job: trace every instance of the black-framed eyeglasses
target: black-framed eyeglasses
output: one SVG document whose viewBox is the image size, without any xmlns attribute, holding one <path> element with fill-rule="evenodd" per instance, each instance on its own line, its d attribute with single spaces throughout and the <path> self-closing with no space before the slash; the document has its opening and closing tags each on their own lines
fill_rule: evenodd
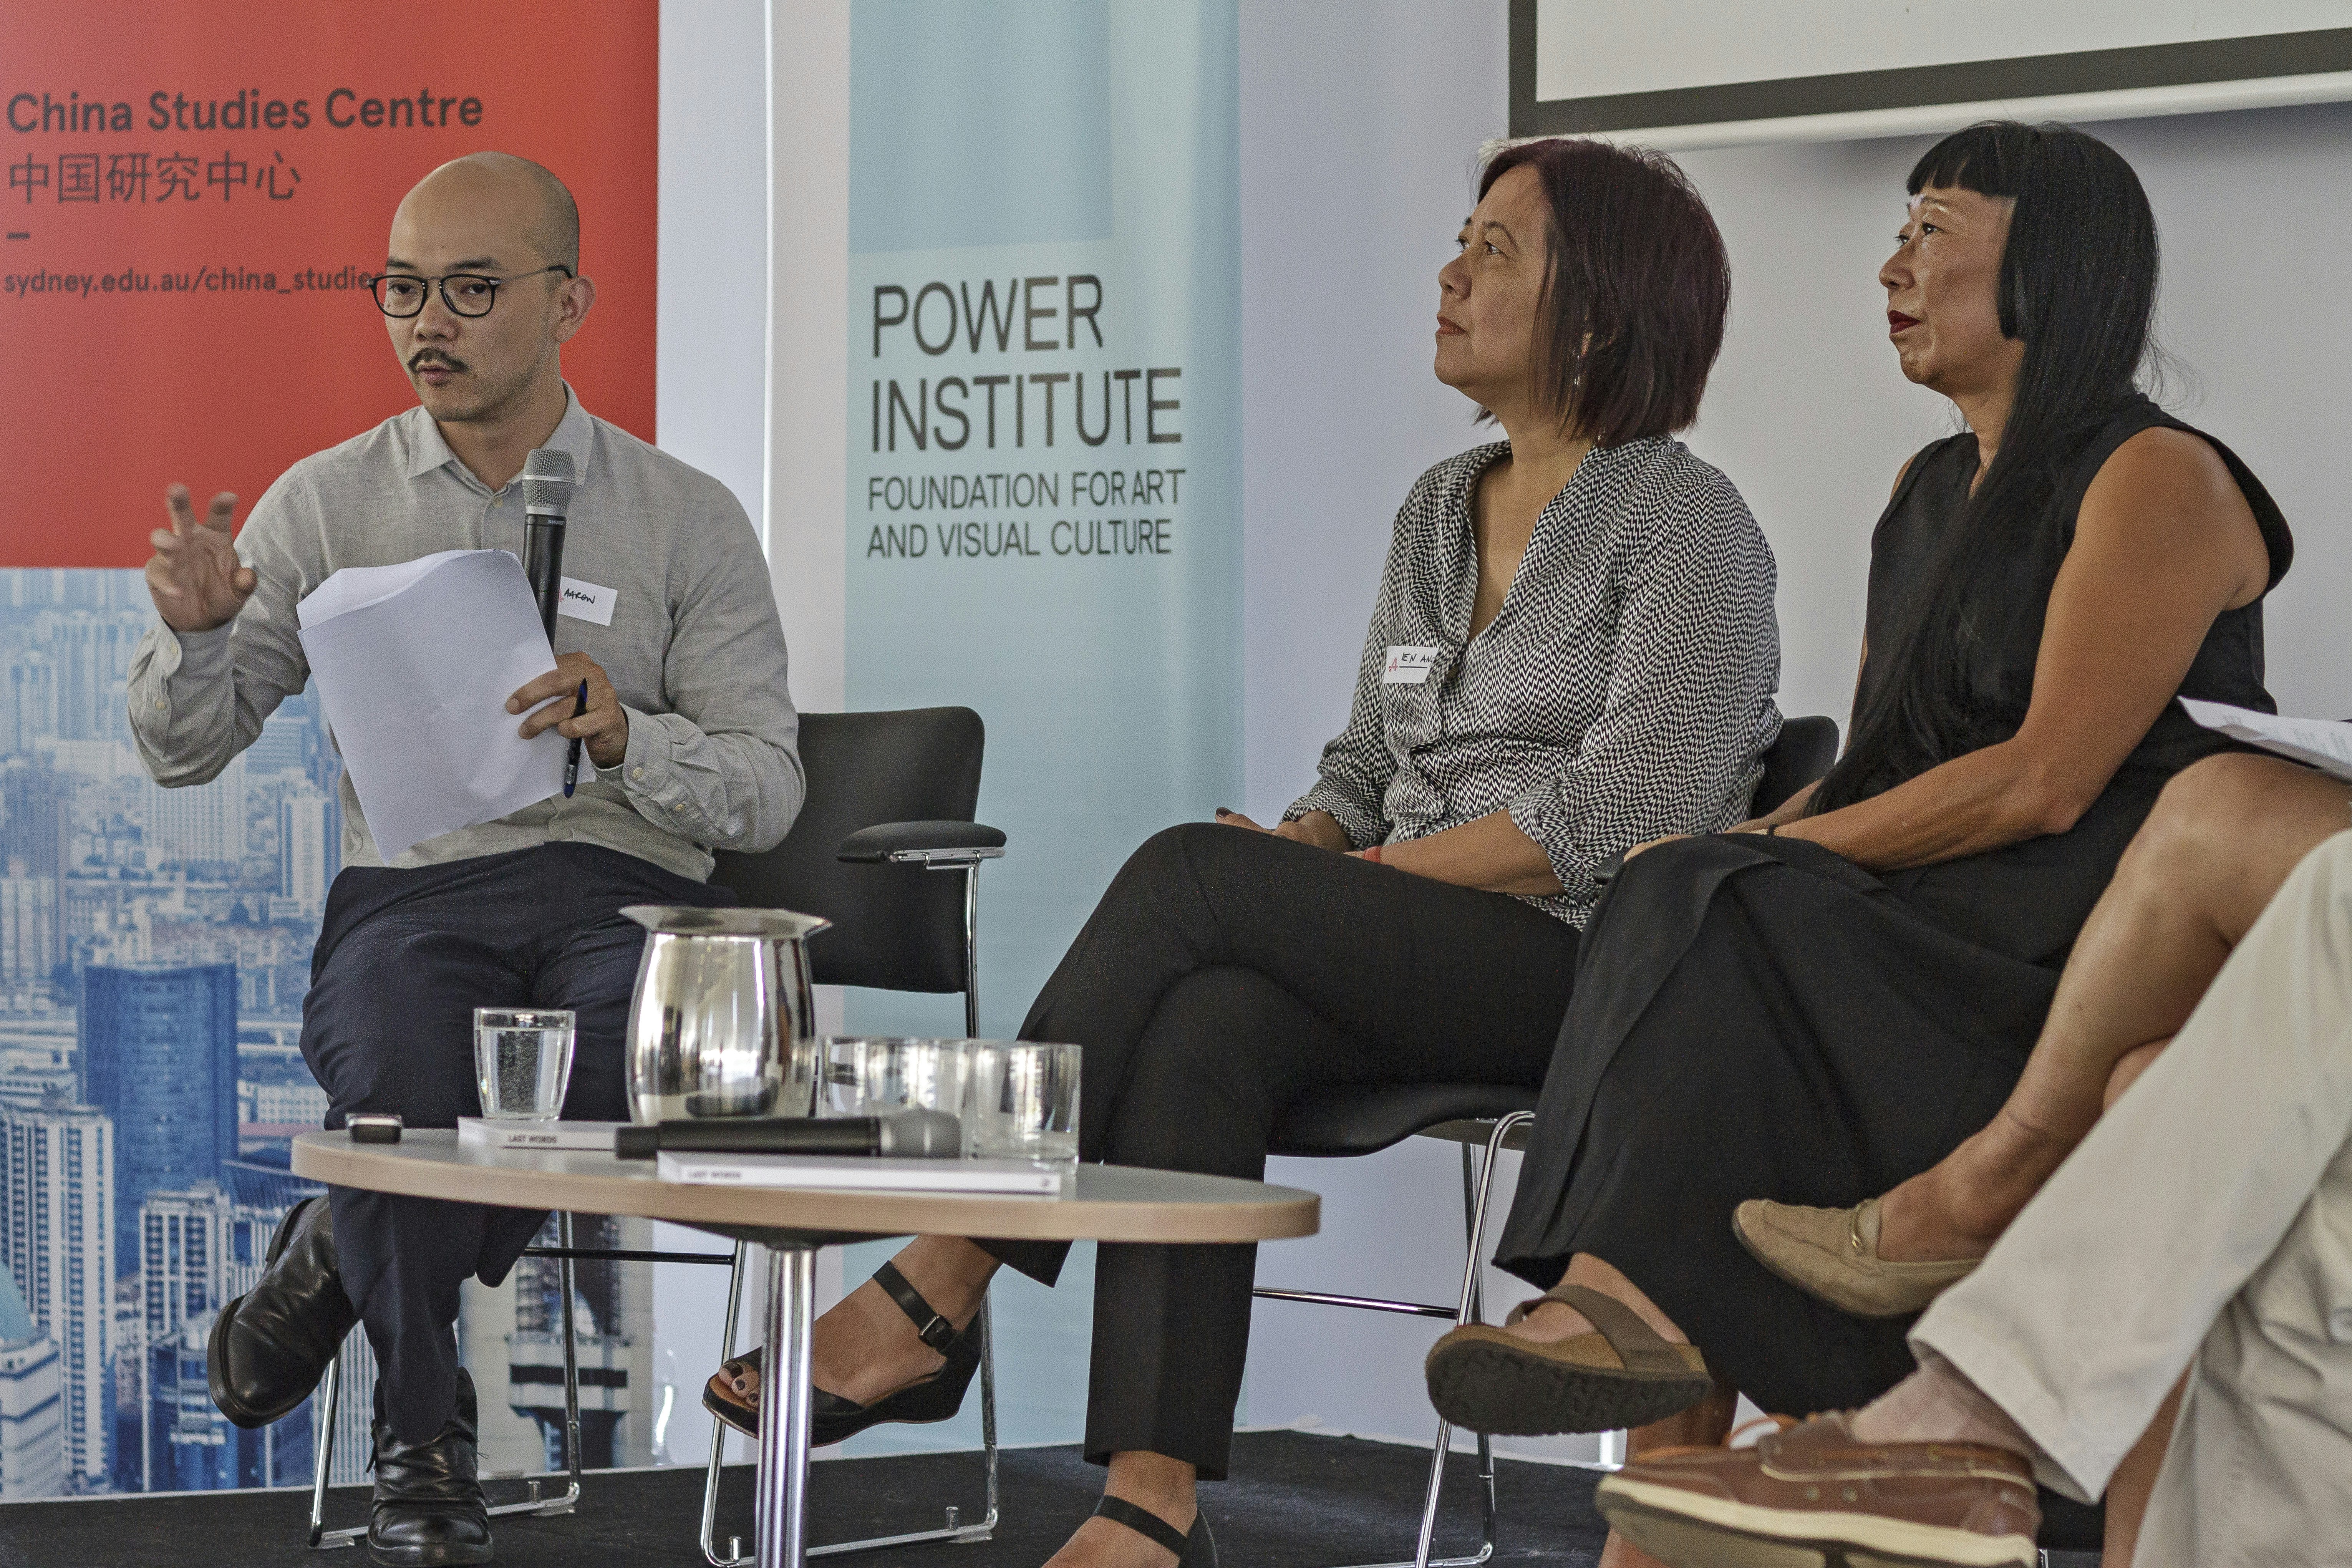
<svg viewBox="0 0 2352 1568">
<path fill-rule="evenodd" d="M 410 274 L 386 273 L 365 279 L 383 314 L 398 320 L 415 317 L 423 310 L 431 289 L 437 286 L 443 303 L 456 316 L 471 319 L 486 316 L 493 309 L 500 285 L 551 272 L 562 272 L 567 279 L 577 277 L 572 267 L 556 264 L 509 279 L 472 273 L 453 273 L 436 279 Z"/>
</svg>

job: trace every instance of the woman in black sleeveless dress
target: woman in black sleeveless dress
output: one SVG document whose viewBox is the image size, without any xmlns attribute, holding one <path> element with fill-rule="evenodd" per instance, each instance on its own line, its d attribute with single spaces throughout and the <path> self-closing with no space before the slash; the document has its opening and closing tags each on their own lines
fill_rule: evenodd
<svg viewBox="0 0 2352 1568">
<path fill-rule="evenodd" d="M 2175 693 L 2265 710 L 2260 599 L 2288 568 L 2292 541 L 2277 506 L 2233 453 L 2164 413 L 2133 388 L 2155 296 L 2154 221 L 2129 166 L 2095 139 L 2061 128 L 1995 124 L 1948 137 L 1915 169 L 1901 247 L 1882 274 L 1906 374 L 1954 398 L 1973 429 L 1927 447 L 1907 464 L 1875 532 L 1853 740 L 1832 774 L 1778 814 L 1733 833 L 1667 842 L 1632 859 L 1594 915 L 1496 1264 L 1560 1295 L 1510 1329 L 1458 1329 L 1431 1353 L 1429 1384 L 1441 1414 L 1476 1429 L 1523 1433 L 1635 1428 L 1633 1447 L 1721 1439 L 1737 1390 L 1769 1410 L 1805 1412 L 1861 1405 L 1912 1370 L 1901 1321 L 1852 1318 L 1767 1272 L 1734 1237 L 1734 1207 L 1759 1194 L 1820 1207 L 1853 1205 L 1932 1164 L 1990 1117 L 2021 1073 L 2075 935 L 2167 778 L 2227 743 L 2186 718 Z M 1715 1390 L 1703 1399 L 1643 1326 L 1703 1356 Z"/>
</svg>

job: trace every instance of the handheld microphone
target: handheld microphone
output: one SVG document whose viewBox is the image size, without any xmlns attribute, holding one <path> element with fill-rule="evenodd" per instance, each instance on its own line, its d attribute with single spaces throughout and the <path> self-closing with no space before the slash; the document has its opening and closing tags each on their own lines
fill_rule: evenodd
<svg viewBox="0 0 2352 1568">
<path fill-rule="evenodd" d="M 561 602 L 562 566 L 569 499 L 575 486 L 575 466 L 569 453 L 551 447 L 542 447 L 529 453 L 521 474 L 526 521 L 526 551 L 524 568 L 538 604 L 546 632 L 551 643 Z"/>
<path fill-rule="evenodd" d="M 903 1158 L 951 1159 L 961 1155 L 961 1124 L 957 1115 L 914 1108 L 883 1116 L 833 1118 L 724 1118 L 666 1121 L 651 1124 L 620 1126 L 615 1132 L 615 1156 L 624 1159 L 652 1159 L 659 1151 Z"/>
</svg>

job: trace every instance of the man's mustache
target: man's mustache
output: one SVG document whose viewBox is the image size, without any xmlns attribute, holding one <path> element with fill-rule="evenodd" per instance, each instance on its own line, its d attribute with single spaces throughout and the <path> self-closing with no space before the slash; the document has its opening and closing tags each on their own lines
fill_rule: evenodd
<svg viewBox="0 0 2352 1568">
<path fill-rule="evenodd" d="M 408 368 L 414 373 L 432 364 L 458 372 L 462 372 L 468 368 L 465 363 L 436 351 L 422 351 L 408 362 Z"/>
</svg>

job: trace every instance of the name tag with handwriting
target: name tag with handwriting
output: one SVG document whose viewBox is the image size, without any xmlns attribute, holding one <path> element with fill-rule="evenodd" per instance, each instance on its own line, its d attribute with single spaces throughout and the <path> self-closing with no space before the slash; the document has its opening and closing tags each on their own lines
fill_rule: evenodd
<svg viewBox="0 0 2352 1568">
<path fill-rule="evenodd" d="M 617 590 L 571 578 L 565 576 L 561 582 L 560 614 L 607 627 L 611 624 L 617 597 Z"/>
<path fill-rule="evenodd" d="M 1441 650 L 1437 647 L 1391 645 L 1387 649 L 1382 677 L 1383 685 L 1405 684 L 1417 685 L 1425 683 Z"/>
</svg>

